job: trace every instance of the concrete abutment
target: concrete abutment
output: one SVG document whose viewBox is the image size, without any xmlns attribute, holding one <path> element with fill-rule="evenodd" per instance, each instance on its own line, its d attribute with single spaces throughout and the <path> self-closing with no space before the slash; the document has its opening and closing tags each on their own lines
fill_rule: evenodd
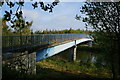
<svg viewBox="0 0 120 80">
<path fill-rule="evenodd" d="M 7 67 L 9 67 L 11 69 L 15 69 L 20 72 L 31 74 L 36 74 L 36 52 L 29 53 L 26 51 L 27 52 L 19 53 L 14 53 L 10 54 L 9 53 L 10 57 L 5 59 L 4 61 L 3 59 L 3 64 L 7 65 Z M 3 56 L 9 56 L 7 54 Z"/>
</svg>

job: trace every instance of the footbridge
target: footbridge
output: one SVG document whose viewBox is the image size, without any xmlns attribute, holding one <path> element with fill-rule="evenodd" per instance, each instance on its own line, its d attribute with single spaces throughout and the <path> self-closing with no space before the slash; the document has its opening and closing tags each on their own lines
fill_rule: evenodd
<svg viewBox="0 0 120 80">
<path fill-rule="evenodd" d="M 67 53 L 69 53 L 69 56 L 70 60 L 75 61 L 76 57 L 76 53 L 77 45 L 78 45 L 84 42 L 88 42 L 88 45 L 91 46 L 92 46 L 92 43 L 93 39 L 90 35 L 84 34 L 36 34 L 32 35 L 16 35 L 12 36 L 14 35 L 8 36 L 2 36 L 2 51 L 4 56 L 4 54 L 6 55 L 10 55 L 10 57 L 14 58 L 15 61 L 14 62 L 16 61 L 21 61 L 24 65 L 26 64 L 30 64 L 25 66 L 27 66 L 27 68 L 31 68 L 30 66 L 33 66 L 32 69 L 30 69 L 32 72 L 33 73 L 37 72 L 36 71 L 35 64 L 35 62 L 37 62 L 43 59 L 50 57 L 63 51 L 68 49 L 71 50 Z M 16 66 L 16 65 L 17 64 L 13 65 Z M 29 72 L 31 71 L 26 71 Z M 18 63 L 20 62 L 16 62 Z M 26 69 L 28 70 L 29 70 L 29 69 Z"/>
</svg>

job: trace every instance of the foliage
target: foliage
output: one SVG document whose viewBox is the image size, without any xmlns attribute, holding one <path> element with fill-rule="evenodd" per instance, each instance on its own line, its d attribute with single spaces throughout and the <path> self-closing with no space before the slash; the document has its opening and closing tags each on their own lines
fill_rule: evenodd
<svg viewBox="0 0 120 80">
<path fill-rule="evenodd" d="M 106 55 L 106 59 L 108 59 L 111 66 L 110 66 L 113 73 L 113 78 L 116 78 L 120 71 L 120 64 L 119 66 L 120 58 L 120 53 L 119 55 L 120 49 L 119 50 L 120 46 L 120 18 L 120 2 L 86 2 L 82 8 L 81 12 L 84 14 L 86 14 L 86 17 L 83 18 L 83 22 L 87 22 L 88 25 L 92 26 L 93 30 L 94 28 L 96 32 L 96 36 L 97 42 L 100 44 L 98 45 L 104 46 L 104 49 L 106 52 L 107 53 L 103 55 Z"/>
<path fill-rule="evenodd" d="M 75 30 L 71 28 L 70 29 L 60 30 L 46 30 L 48 29 L 41 31 L 35 31 L 35 34 L 81 34 L 79 33 L 83 34 L 87 34 L 92 33 L 92 31 L 88 31 L 82 30 L 79 29 Z"/>
<path fill-rule="evenodd" d="M 21 34 L 27 34 L 25 32 L 29 33 L 30 34 L 29 26 L 33 25 L 32 24 L 32 20 L 31 22 L 26 21 L 24 17 L 23 18 L 23 13 L 22 9 L 25 4 L 25 1 L 23 0 L 19 0 L 15 2 L 16 1 L 12 2 L 11 0 L 4 0 L 6 1 L 3 0 L 1 1 L 0 2 L 0 8 L 2 8 L 2 7 L 6 2 L 7 5 L 10 9 L 10 11 L 6 10 L 4 16 L 5 23 L 6 22 L 10 24 L 9 27 L 10 28 L 13 28 L 16 34 L 16 32 L 19 32 Z M 33 6 L 34 9 L 39 7 L 43 10 L 45 11 L 52 12 L 52 10 L 57 4 L 58 6 L 59 0 L 56 0 L 54 1 L 50 4 L 45 4 L 45 3 L 41 1 L 37 2 L 38 1 L 32 1 L 34 2 L 30 5 Z M 16 8 L 16 11 L 13 11 L 12 9 L 13 7 Z M 4 28 L 3 30 L 6 29 L 4 30 L 8 30 L 8 33 L 10 29 L 9 30 Z M 18 7 L 15 7 L 16 6 Z M 7 29 L 7 26 L 6 27 Z"/>
<path fill-rule="evenodd" d="M 5 20 L 3 21 L 2 19 L 2 35 L 12 35 L 13 34 L 10 28 L 6 25 L 6 21 Z"/>
<path fill-rule="evenodd" d="M 7 25 L 7 22 L 3 17 L 2 22 L 2 35 L 21 35 L 19 34 L 23 35 L 27 35 L 31 34 L 30 25 L 31 27 L 33 22 L 32 21 L 26 24 L 24 20 L 23 19 L 24 23 L 25 24 L 22 24 L 22 25 L 26 26 L 23 28 L 23 26 L 21 26 L 20 27 L 21 23 L 20 24 L 18 20 L 16 20 L 16 22 L 14 24 L 14 28 L 12 28 Z"/>
<path fill-rule="evenodd" d="M 2 20 L 0 18 L 0 35 L 2 35 Z"/>
</svg>

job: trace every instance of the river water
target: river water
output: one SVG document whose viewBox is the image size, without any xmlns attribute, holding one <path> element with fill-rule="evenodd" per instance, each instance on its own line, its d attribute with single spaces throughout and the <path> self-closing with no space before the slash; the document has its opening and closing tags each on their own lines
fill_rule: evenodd
<svg viewBox="0 0 120 80">
<path fill-rule="evenodd" d="M 102 67 L 107 66 L 107 63 L 104 56 L 103 56 L 101 52 L 92 52 L 85 50 L 87 51 L 83 50 L 79 49 L 81 48 L 77 48 L 76 61 L 81 63 L 82 64 L 87 64 L 91 63 L 96 65 L 98 67 Z M 57 54 L 52 57 L 54 59 L 65 60 L 69 60 L 68 56 L 69 56 L 68 52 L 70 51 L 67 50 L 62 52 L 58 54 Z"/>
</svg>

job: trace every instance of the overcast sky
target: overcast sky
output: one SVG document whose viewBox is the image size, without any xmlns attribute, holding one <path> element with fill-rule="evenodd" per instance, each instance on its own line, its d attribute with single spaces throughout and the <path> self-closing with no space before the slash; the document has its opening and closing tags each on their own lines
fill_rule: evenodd
<svg viewBox="0 0 120 80">
<path fill-rule="evenodd" d="M 52 13 L 46 12 L 39 8 L 35 9 L 32 8 L 34 7 L 32 7 L 30 2 L 26 2 L 24 8 L 23 6 L 23 10 L 24 16 L 25 16 L 27 20 L 31 21 L 32 19 L 33 23 L 33 24 L 31 28 L 34 31 L 38 30 L 53 29 L 60 30 L 72 28 L 73 29 L 85 29 L 85 26 L 83 22 L 81 21 L 76 20 L 75 18 L 76 14 L 80 14 L 81 16 L 80 11 L 80 7 L 84 4 L 81 2 L 61 2 L 56 6 L 53 8 L 53 12 Z M 9 10 L 7 6 L 5 4 L 2 8 L 2 15 L 0 12 L 0 16 L 1 14 L 3 17 L 4 12 L 6 9 Z M 15 10 L 15 8 L 12 9 Z"/>
</svg>

